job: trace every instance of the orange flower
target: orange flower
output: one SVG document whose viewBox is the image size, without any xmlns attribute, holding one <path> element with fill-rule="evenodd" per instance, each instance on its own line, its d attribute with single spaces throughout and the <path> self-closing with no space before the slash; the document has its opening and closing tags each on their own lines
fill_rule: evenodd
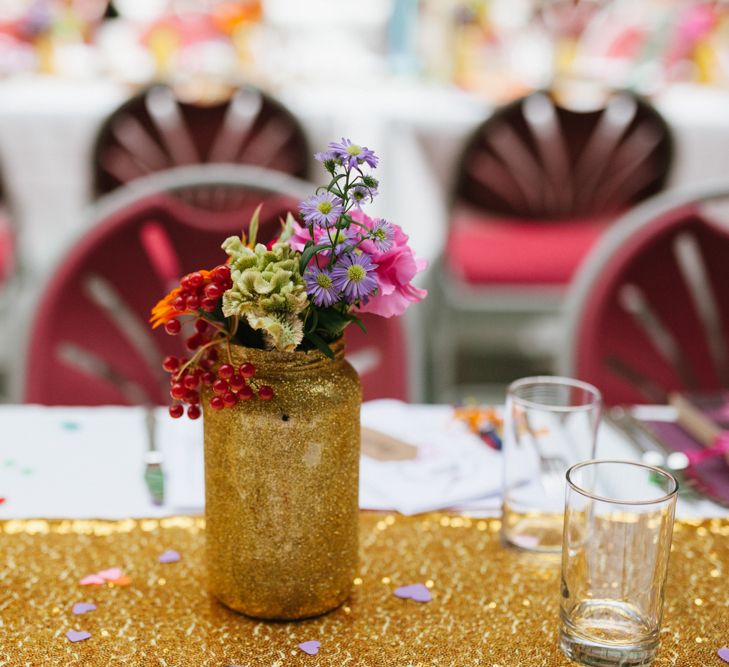
<svg viewBox="0 0 729 667">
<path fill-rule="evenodd" d="M 176 310 L 172 305 L 172 301 L 182 292 L 181 288 L 175 288 L 154 306 L 150 320 L 153 329 L 161 325 L 182 313 Z"/>
</svg>

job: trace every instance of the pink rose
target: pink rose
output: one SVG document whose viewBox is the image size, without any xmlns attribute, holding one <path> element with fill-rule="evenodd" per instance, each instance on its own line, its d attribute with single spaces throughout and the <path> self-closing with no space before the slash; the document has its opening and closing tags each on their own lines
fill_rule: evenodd
<svg viewBox="0 0 729 667">
<path fill-rule="evenodd" d="M 304 248 L 305 243 L 311 239 L 311 236 L 308 229 L 300 224 L 294 218 L 292 225 L 294 232 L 292 236 L 288 240 L 288 245 L 294 250 L 298 252 L 302 252 Z"/>
<path fill-rule="evenodd" d="M 359 307 L 357 311 L 371 313 L 384 317 L 400 316 L 413 303 L 421 301 L 427 294 L 426 290 L 414 287 L 411 282 L 418 273 L 427 267 L 427 262 L 423 259 L 417 259 L 408 244 L 408 237 L 399 226 L 391 223 L 394 231 L 392 247 L 384 252 L 379 252 L 372 241 L 367 241 L 360 247 L 370 255 L 377 266 L 375 273 L 378 283 L 378 291 L 367 303 Z M 352 218 L 370 228 L 377 222 L 360 211 L 351 212 Z"/>
</svg>

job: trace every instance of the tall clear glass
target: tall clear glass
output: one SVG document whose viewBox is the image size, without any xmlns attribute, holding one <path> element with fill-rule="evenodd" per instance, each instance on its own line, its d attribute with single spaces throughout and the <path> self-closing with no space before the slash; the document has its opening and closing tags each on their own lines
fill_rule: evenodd
<svg viewBox="0 0 729 667">
<path fill-rule="evenodd" d="M 597 431 L 601 415 L 602 400 L 600 392 L 590 384 L 569 378 L 546 376 L 520 379 L 511 384 L 507 391 L 502 452 L 504 489 L 502 529 L 502 538 L 508 544 L 527 550 L 545 552 L 559 552 L 561 548 L 564 506 L 565 472 L 575 463 L 594 458 Z"/>
<path fill-rule="evenodd" d="M 588 461 L 573 466 L 566 475 L 567 483 L 562 561 L 560 647 L 568 657 L 584 665 L 599 667 L 617 666 L 634 667 L 650 665 L 658 647 L 666 576 L 671 543 L 678 484 L 675 478 L 664 470 L 636 462 L 622 461 Z"/>
</svg>

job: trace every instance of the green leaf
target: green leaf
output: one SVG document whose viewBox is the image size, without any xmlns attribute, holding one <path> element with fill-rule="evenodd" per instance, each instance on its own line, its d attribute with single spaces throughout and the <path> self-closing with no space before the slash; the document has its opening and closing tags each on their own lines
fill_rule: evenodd
<svg viewBox="0 0 729 667">
<path fill-rule="evenodd" d="M 306 324 L 306 332 L 313 332 L 317 330 L 318 324 L 319 319 L 318 312 L 316 308 L 310 308 L 310 317 Z"/>
<path fill-rule="evenodd" d="M 332 340 L 339 337 L 347 326 L 351 321 L 351 315 L 344 313 L 333 308 L 323 309 L 318 311 L 319 319 L 317 332 L 327 339 Z"/>
<path fill-rule="evenodd" d="M 288 211 L 285 221 L 281 220 L 282 230 L 278 240 L 280 242 L 286 242 L 293 236 L 294 230 L 293 226 L 294 218 L 292 214 Z"/>
<path fill-rule="evenodd" d="M 255 247 L 256 243 L 257 234 L 259 225 L 260 212 L 263 204 L 262 203 L 257 206 L 254 212 L 249 225 L 249 242 L 251 246 Z"/>
<path fill-rule="evenodd" d="M 303 274 L 309 262 L 316 252 L 330 247 L 329 244 L 323 243 L 324 244 L 313 245 L 305 249 L 302 253 L 300 260 L 300 272 Z"/>
<path fill-rule="evenodd" d="M 364 324 L 361 319 L 357 316 L 352 314 L 349 314 L 348 316 L 351 322 L 355 324 L 366 334 L 367 330 Z"/>
<path fill-rule="evenodd" d="M 305 334 L 305 338 L 311 342 L 318 349 L 330 359 L 334 359 L 335 356 L 334 353 L 329 346 L 321 336 L 314 332 L 310 332 Z"/>
</svg>

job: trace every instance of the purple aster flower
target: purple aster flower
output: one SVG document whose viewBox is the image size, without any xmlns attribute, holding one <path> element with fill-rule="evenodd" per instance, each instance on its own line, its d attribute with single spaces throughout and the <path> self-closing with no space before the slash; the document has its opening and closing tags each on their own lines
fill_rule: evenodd
<svg viewBox="0 0 729 667">
<path fill-rule="evenodd" d="M 382 219 L 376 221 L 370 232 L 369 236 L 372 241 L 379 252 L 386 252 L 391 249 L 394 243 L 394 230 L 393 225 Z"/>
<path fill-rule="evenodd" d="M 324 151 L 315 153 L 314 158 L 318 161 L 323 163 L 329 160 L 334 160 L 336 156 L 333 151 Z"/>
<path fill-rule="evenodd" d="M 334 245 L 334 253 L 338 256 L 351 251 L 358 245 L 362 238 L 358 230 L 351 227 L 349 228 L 339 229 L 333 237 Z"/>
<path fill-rule="evenodd" d="M 358 185 L 353 187 L 348 191 L 348 195 L 353 201 L 357 208 L 361 208 L 362 203 L 368 199 L 372 202 L 378 191 L 374 188 L 368 188 L 362 185 Z"/>
<path fill-rule="evenodd" d="M 324 192 L 320 194 L 314 195 L 305 201 L 301 202 L 300 207 L 301 212 L 304 219 L 307 224 L 313 223 L 323 227 L 333 226 L 344 211 L 341 199 L 329 192 Z"/>
<path fill-rule="evenodd" d="M 367 148 L 353 143 L 348 138 L 342 138 L 341 143 L 331 142 L 328 147 L 336 159 L 340 159 L 344 165 L 348 170 L 364 163 L 373 168 L 377 167 L 378 159 L 373 151 Z"/>
<path fill-rule="evenodd" d="M 314 266 L 310 266 L 306 271 L 304 275 L 304 279 L 306 286 L 306 292 L 312 297 L 313 301 L 317 306 L 328 307 L 336 303 L 339 299 L 339 292 L 334 286 L 331 274 L 328 270 Z"/>
<path fill-rule="evenodd" d="M 331 273 L 335 288 L 343 293 L 346 300 L 350 303 L 358 301 L 366 302 L 369 296 L 377 289 L 378 285 L 376 278 L 372 273 L 377 266 L 368 255 L 350 253 L 343 256 L 338 260 Z"/>
</svg>

